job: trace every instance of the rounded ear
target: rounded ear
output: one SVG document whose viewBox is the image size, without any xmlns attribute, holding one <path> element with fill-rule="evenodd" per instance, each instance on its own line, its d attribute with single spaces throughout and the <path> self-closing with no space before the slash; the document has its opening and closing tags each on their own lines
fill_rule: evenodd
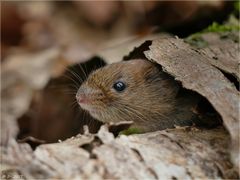
<svg viewBox="0 0 240 180">
<path fill-rule="evenodd" d="M 154 64 L 148 60 L 140 59 L 132 59 L 134 60 L 129 60 L 128 63 L 129 63 L 129 67 L 131 66 L 133 70 L 137 73 L 141 73 L 143 75 L 147 72 L 152 71 L 150 70 L 154 70 Z"/>
<path fill-rule="evenodd" d="M 126 65 L 125 63 L 128 72 L 130 73 L 128 74 L 133 74 L 135 75 L 131 77 L 134 77 L 135 79 L 142 80 L 140 79 L 145 80 L 149 82 L 153 81 L 158 80 L 161 72 L 159 68 L 158 69 L 157 64 L 148 60 L 140 59 L 135 59 L 133 60 L 126 61 Z"/>
<path fill-rule="evenodd" d="M 140 59 L 133 59 L 128 61 L 130 64 L 131 65 L 141 68 L 142 67 L 151 66 L 152 64 L 153 63 L 148 60 Z"/>
</svg>

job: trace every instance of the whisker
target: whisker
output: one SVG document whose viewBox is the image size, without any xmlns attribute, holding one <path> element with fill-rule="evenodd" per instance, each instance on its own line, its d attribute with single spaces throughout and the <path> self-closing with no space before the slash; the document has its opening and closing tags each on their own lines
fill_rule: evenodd
<svg viewBox="0 0 240 180">
<path fill-rule="evenodd" d="M 135 115 L 136 116 L 140 119 L 138 120 L 146 121 L 146 119 L 144 115 L 140 112 L 132 107 L 122 104 L 123 107 L 125 107 L 121 109 L 127 110 L 127 112 L 132 114 L 134 118 Z"/>
<path fill-rule="evenodd" d="M 78 65 L 83 73 L 85 77 L 85 79 L 87 79 L 87 75 L 83 68 L 81 64 L 79 63 Z"/>
<path fill-rule="evenodd" d="M 88 76 L 92 71 L 96 70 L 92 68 L 90 69 L 89 67 L 89 71 L 86 65 L 85 63 L 84 66 L 87 77 L 86 75 L 86 80 Z"/>
<path fill-rule="evenodd" d="M 82 77 L 77 73 L 74 71 L 77 71 L 73 68 L 75 67 L 72 68 L 74 69 L 66 68 L 67 72 L 69 72 L 72 76 L 73 74 L 73 78 L 74 76 L 80 83 L 80 85 L 83 81 Z"/>
<path fill-rule="evenodd" d="M 71 93 L 76 94 L 78 92 L 76 90 L 66 89 L 59 89 L 60 92 L 67 93 Z"/>
<path fill-rule="evenodd" d="M 172 119 L 160 112 L 152 109 L 150 110 L 145 108 L 142 110 L 146 110 L 145 111 L 149 113 L 147 114 L 156 114 L 164 118 L 170 120 L 168 121 L 172 121 L 175 119 Z M 141 108 L 143 108 L 142 106 Z"/>
<path fill-rule="evenodd" d="M 73 71 L 70 72 L 76 77 L 79 82 L 80 80 L 80 84 L 84 81 L 80 75 Z"/>
<path fill-rule="evenodd" d="M 72 86 L 73 84 L 75 88 L 78 89 L 80 85 L 79 82 L 78 82 L 71 77 L 70 77 L 66 75 L 64 75 L 64 77 L 72 81 L 73 82 Z"/>
<path fill-rule="evenodd" d="M 69 107 L 72 109 L 76 108 L 78 105 L 77 101 L 75 100 L 71 103 L 70 103 Z"/>
</svg>

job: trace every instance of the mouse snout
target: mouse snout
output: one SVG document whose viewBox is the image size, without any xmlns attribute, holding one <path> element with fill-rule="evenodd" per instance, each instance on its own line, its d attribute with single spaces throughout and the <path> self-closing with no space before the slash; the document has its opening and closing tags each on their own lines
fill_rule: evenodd
<svg viewBox="0 0 240 180">
<path fill-rule="evenodd" d="M 87 98 L 85 94 L 77 94 L 76 97 L 77 101 L 79 104 L 83 104 L 88 102 Z"/>
<path fill-rule="evenodd" d="M 77 93 L 76 98 L 77 101 L 79 105 L 88 104 L 90 103 L 90 99 L 89 99 L 88 95 L 87 95 L 84 93 Z"/>
<path fill-rule="evenodd" d="M 76 95 L 76 99 L 79 105 L 80 104 L 84 104 L 88 102 L 88 99 L 85 93 L 82 88 L 80 88 L 77 93 Z"/>
</svg>

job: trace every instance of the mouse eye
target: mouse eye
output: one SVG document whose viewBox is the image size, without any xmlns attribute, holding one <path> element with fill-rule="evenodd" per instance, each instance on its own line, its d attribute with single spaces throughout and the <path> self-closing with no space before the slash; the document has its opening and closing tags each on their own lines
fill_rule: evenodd
<svg viewBox="0 0 240 180">
<path fill-rule="evenodd" d="M 117 81 L 113 86 L 114 89 L 119 92 L 123 91 L 126 87 L 126 85 L 121 81 Z"/>
</svg>

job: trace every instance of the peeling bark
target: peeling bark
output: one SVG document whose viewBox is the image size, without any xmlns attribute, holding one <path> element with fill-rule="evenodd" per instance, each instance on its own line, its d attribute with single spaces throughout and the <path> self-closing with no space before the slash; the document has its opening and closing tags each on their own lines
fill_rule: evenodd
<svg viewBox="0 0 240 180">
<path fill-rule="evenodd" d="M 107 130 L 106 126 L 102 126 L 99 132 L 96 135 L 90 134 L 79 135 L 59 143 L 42 145 L 33 152 L 27 144 L 17 144 L 13 139 L 8 149 L 8 151 L 4 152 L 3 162 L 19 171 L 23 177 L 30 178 L 55 178 L 72 179 L 76 178 L 91 179 L 115 178 L 126 179 L 148 179 L 175 178 L 179 179 L 206 178 L 237 178 L 237 173 L 233 171 L 233 168 L 230 162 L 228 150 L 228 146 L 230 138 L 228 134 L 223 128 L 219 128 L 212 130 L 202 130 L 194 128 L 179 128 L 151 133 L 128 136 L 122 135 L 116 138 Z"/>
<path fill-rule="evenodd" d="M 166 38 L 168 39 L 155 40 L 149 48 L 151 49 L 145 52 L 146 57 L 150 60 L 156 61 L 158 63 L 163 67 L 163 70 L 175 77 L 176 80 L 181 82 L 183 86 L 188 89 L 193 90 L 197 92 L 201 95 L 207 98 L 208 100 L 222 117 L 224 124 L 228 130 L 231 136 L 232 140 L 232 159 L 238 169 L 239 167 L 240 156 L 239 151 L 239 113 L 240 109 L 239 104 L 239 93 L 233 85 L 223 74 L 219 69 L 215 67 L 216 64 L 210 62 L 214 61 L 207 56 L 203 56 L 201 50 L 197 50 L 185 43 L 181 39 L 173 38 Z M 228 58 L 228 52 L 224 59 L 225 64 L 234 64 L 236 68 L 239 63 L 238 55 L 236 55 L 231 59 Z M 234 49 L 234 54 L 238 54 L 237 49 L 235 44 L 230 43 L 228 49 Z M 228 51 L 223 51 L 222 54 L 218 53 L 223 59 L 224 53 Z M 207 53 L 207 48 L 202 51 Z M 220 67 L 220 65 L 216 65 Z"/>
</svg>

